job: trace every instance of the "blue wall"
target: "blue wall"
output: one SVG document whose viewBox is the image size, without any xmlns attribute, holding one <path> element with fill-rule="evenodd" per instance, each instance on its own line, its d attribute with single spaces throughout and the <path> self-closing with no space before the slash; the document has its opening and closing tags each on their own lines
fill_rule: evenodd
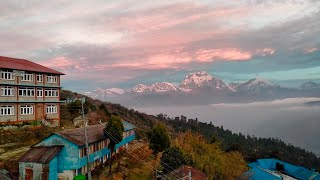
<svg viewBox="0 0 320 180">
<path fill-rule="evenodd" d="M 97 151 L 89 155 L 89 161 L 90 163 L 95 161 L 95 160 L 104 156 L 110 153 L 110 150 L 107 148 L 105 148 L 99 151 Z M 132 136 L 128 136 L 128 137 L 123 139 L 120 143 L 116 145 L 116 149 L 117 149 L 127 143 L 128 143 L 132 142 L 135 138 L 135 135 L 130 135 Z M 80 159 L 80 167 L 77 168 L 79 168 L 85 166 L 87 164 L 87 160 L 86 156 Z"/>
<path fill-rule="evenodd" d="M 58 164 L 57 164 L 58 162 L 57 157 L 55 157 L 50 161 L 49 166 L 49 180 L 56 180 L 58 179 L 57 172 L 58 174 L 58 170 L 57 167 L 58 169 Z"/>
<path fill-rule="evenodd" d="M 47 146 L 60 145 L 64 145 L 57 158 L 58 164 L 58 173 L 64 172 L 62 171 L 65 170 L 77 169 L 79 166 L 79 150 L 78 146 L 70 142 L 55 134 L 52 135 L 42 141 L 35 146 Z"/>
<path fill-rule="evenodd" d="M 86 165 L 87 163 L 87 159 L 86 157 L 80 158 L 79 155 L 79 151 L 81 148 L 77 146 L 77 145 L 70 142 L 55 134 L 53 134 L 36 145 L 34 146 L 47 146 L 60 145 L 64 145 L 63 149 L 60 152 L 56 158 L 55 159 L 57 160 L 50 162 L 50 170 L 51 168 L 51 164 L 52 162 L 52 167 L 55 168 L 54 162 L 56 161 L 57 163 L 57 168 L 56 168 L 58 173 L 62 173 L 64 169 L 65 170 L 75 170 L 80 168 Z M 107 148 L 105 148 L 101 150 L 93 153 L 89 155 L 89 159 L 90 163 L 95 161 L 95 160 L 104 156 L 110 153 L 110 150 Z M 126 144 L 131 142 L 135 139 L 135 135 L 131 135 L 126 138 L 123 139 L 120 143 L 116 145 L 116 149 Z"/>
</svg>

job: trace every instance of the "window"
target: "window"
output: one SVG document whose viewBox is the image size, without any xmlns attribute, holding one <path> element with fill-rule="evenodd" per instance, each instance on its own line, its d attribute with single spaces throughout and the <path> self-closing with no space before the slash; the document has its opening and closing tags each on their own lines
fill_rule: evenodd
<svg viewBox="0 0 320 180">
<path fill-rule="evenodd" d="M 43 74 L 37 74 L 36 78 L 37 80 L 37 82 L 43 82 Z"/>
<path fill-rule="evenodd" d="M 85 157 L 83 156 L 87 156 L 86 148 L 82 148 L 81 150 L 80 148 L 80 158 Z"/>
<path fill-rule="evenodd" d="M 59 96 L 59 92 L 58 89 L 45 89 L 45 97 L 58 97 Z"/>
<path fill-rule="evenodd" d="M 1 79 L 8 80 L 14 80 L 13 71 L 7 70 L 2 70 L 1 73 Z"/>
<path fill-rule="evenodd" d="M 47 83 L 57 83 L 57 76 L 52 75 L 48 75 L 47 78 Z"/>
<path fill-rule="evenodd" d="M 55 105 L 48 105 L 46 108 L 46 114 L 52 114 L 57 113 L 57 106 Z"/>
<path fill-rule="evenodd" d="M 23 115 L 32 115 L 33 113 L 33 106 L 31 105 L 24 105 L 26 106 L 21 106 L 20 109 L 20 114 Z"/>
<path fill-rule="evenodd" d="M 34 74 L 30 73 L 25 72 L 27 73 L 23 74 L 21 81 L 33 81 L 33 75 Z"/>
<path fill-rule="evenodd" d="M 41 89 L 37 89 L 37 97 L 43 97 L 43 90 Z"/>
<path fill-rule="evenodd" d="M 35 96 L 35 89 L 34 88 L 30 88 L 24 87 L 26 88 L 21 87 L 20 89 L 19 87 L 19 96 L 26 96 L 30 97 Z"/>
<path fill-rule="evenodd" d="M 2 88 L 1 86 L 1 96 L 14 96 L 14 87 L 7 86 L 3 86 Z"/>
<path fill-rule="evenodd" d="M 0 106 L 0 115 L 14 115 L 14 106 Z"/>
</svg>

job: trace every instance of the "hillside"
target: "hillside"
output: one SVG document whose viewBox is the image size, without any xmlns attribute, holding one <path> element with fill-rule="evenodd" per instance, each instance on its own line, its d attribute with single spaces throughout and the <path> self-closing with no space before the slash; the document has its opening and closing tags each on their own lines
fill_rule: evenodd
<svg viewBox="0 0 320 180">
<path fill-rule="evenodd" d="M 120 105 L 93 99 L 89 97 L 86 97 L 85 109 L 88 115 L 89 123 L 93 124 L 97 123 L 99 118 L 102 122 L 107 121 L 111 114 L 117 114 L 123 119 L 137 126 L 137 137 L 147 139 L 147 133 L 157 121 L 161 121 L 167 124 L 173 136 L 179 132 L 192 131 L 203 135 L 209 141 L 218 141 L 225 151 L 239 151 L 244 154 L 247 161 L 253 161 L 258 158 L 265 158 L 274 157 L 297 165 L 301 165 L 310 168 L 320 168 L 320 159 L 313 153 L 286 143 L 279 139 L 267 138 L 259 138 L 252 136 L 246 136 L 240 133 L 238 134 L 233 133 L 229 130 L 222 127 L 218 127 L 211 124 L 200 122 L 191 119 L 187 121 L 187 117 L 182 116 L 174 119 L 161 114 L 157 116 L 149 115 Z M 79 106 L 73 104 L 62 107 L 62 126 L 72 126 L 72 119 L 80 115 Z M 61 91 L 62 100 L 68 98 L 80 98 L 85 96 L 65 90 Z"/>
</svg>

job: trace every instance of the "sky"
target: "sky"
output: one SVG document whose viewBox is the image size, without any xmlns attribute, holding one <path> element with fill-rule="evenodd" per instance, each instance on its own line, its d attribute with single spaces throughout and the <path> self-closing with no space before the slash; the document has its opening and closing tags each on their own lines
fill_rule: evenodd
<svg viewBox="0 0 320 180">
<path fill-rule="evenodd" d="M 299 86 L 302 82 L 311 81 L 320 82 L 320 0 L 243 0 L 235 1 L 213 0 L 190 1 L 174 0 L 148 1 L 132 0 L 80 0 L 76 1 L 62 0 L 45 1 L 37 0 L 2 0 L 0 7 L 0 56 L 6 56 L 27 59 L 61 71 L 66 74 L 63 78 L 63 88 L 81 92 L 92 90 L 98 87 L 103 88 L 119 87 L 128 88 L 140 83 L 150 84 L 158 81 L 181 82 L 187 73 L 203 70 L 227 82 L 241 82 L 256 77 L 264 78 L 276 83 L 286 86 Z"/>
</svg>

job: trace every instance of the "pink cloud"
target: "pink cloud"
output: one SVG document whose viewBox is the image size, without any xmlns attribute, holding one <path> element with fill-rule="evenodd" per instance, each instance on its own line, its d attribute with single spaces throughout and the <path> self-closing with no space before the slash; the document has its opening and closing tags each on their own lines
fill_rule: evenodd
<svg viewBox="0 0 320 180">
<path fill-rule="evenodd" d="M 317 48 L 307 48 L 303 51 L 306 53 L 312 53 L 320 50 Z"/>
<path fill-rule="evenodd" d="M 171 28 L 175 26 L 194 23 L 205 20 L 210 20 L 210 23 L 214 23 L 218 21 L 220 17 L 228 17 L 235 16 L 239 17 L 248 13 L 247 7 L 231 8 L 222 7 L 210 8 L 208 6 L 198 3 L 178 3 L 149 10 L 141 11 L 137 13 L 126 14 L 126 16 L 121 17 L 112 19 L 111 23 L 113 27 L 119 30 L 124 30 L 137 33 L 161 30 Z"/>
<path fill-rule="evenodd" d="M 196 57 L 198 61 L 203 62 L 210 62 L 216 60 L 225 60 L 229 61 L 236 60 L 247 60 L 251 59 L 252 55 L 250 52 L 242 51 L 238 49 L 234 48 L 230 48 L 232 49 L 218 49 L 202 50 L 198 50 L 196 53 Z"/>
<path fill-rule="evenodd" d="M 275 49 L 271 48 L 262 48 L 264 49 L 260 49 L 256 50 L 256 53 L 254 54 L 262 56 L 271 55 L 275 53 L 277 51 Z"/>
<path fill-rule="evenodd" d="M 85 71 L 88 67 L 88 63 L 85 59 L 81 58 L 76 60 L 75 59 L 71 59 L 66 57 L 55 57 L 57 58 L 50 59 L 42 63 L 41 64 L 48 67 L 53 68 L 64 71 L 72 71 L 70 70 Z"/>
</svg>

